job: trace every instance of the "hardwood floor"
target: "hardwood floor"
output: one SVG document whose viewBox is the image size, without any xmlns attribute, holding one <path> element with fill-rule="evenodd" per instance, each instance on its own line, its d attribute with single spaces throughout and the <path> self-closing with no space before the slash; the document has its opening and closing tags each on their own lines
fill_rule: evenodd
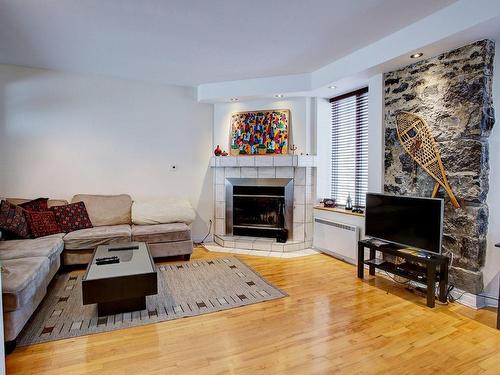
<svg viewBox="0 0 500 375">
<path fill-rule="evenodd" d="M 500 331 L 494 329 L 495 315 L 493 311 L 476 312 L 460 305 L 438 306 L 434 309 L 425 307 L 425 298 L 408 292 L 403 286 L 381 278 L 357 279 L 355 267 L 324 255 L 288 259 L 238 256 L 276 286 L 288 293 L 290 297 L 212 314 L 89 336 L 69 339 L 16 349 L 6 360 L 8 374 L 210 374 L 243 374 L 248 373 L 287 374 L 500 374 Z M 197 248 L 194 254 L 195 259 L 227 256 Z"/>
</svg>

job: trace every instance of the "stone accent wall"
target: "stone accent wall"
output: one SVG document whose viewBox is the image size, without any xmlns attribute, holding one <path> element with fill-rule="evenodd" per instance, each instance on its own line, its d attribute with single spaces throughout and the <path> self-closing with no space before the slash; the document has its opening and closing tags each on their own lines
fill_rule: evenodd
<svg viewBox="0 0 500 375">
<path fill-rule="evenodd" d="M 427 121 L 440 150 L 450 184 L 462 207 L 455 210 L 442 188 L 439 195 L 445 198 L 443 253 L 454 254 L 450 280 L 456 287 L 474 293 L 480 292 L 483 286 L 481 269 L 485 260 L 488 213 L 487 203 L 489 167 L 488 138 L 494 123 L 494 114 L 492 104 L 492 90 L 494 42 L 483 40 L 386 74 L 385 81 L 385 191 L 392 194 L 430 197 L 435 181 L 405 153 L 398 140 L 395 123 L 395 115 L 399 110 L 417 113 Z"/>
</svg>

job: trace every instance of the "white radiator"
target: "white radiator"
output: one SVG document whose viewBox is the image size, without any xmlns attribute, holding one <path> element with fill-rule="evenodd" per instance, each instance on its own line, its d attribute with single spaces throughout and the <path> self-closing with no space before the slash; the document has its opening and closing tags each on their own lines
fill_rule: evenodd
<svg viewBox="0 0 500 375">
<path fill-rule="evenodd" d="M 313 247 L 318 250 L 351 263 L 357 264 L 357 243 L 359 239 L 359 228 L 356 226 L 327 220 L 319 218 L 314 218 L 314 232 Z"/>
</svg>

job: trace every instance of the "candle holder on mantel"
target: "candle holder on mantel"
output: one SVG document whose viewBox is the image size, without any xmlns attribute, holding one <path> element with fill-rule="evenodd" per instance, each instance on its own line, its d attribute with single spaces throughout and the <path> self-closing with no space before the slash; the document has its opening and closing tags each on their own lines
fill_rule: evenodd
<svg viewBox="0 0 500 375">
<path fill-rule="evenodd" d="M 294 155 L 296 150 L 299 148 L 294 144 L 290 146 L 289 150 L 291 151 L 292 155 Z"/>
</svg>

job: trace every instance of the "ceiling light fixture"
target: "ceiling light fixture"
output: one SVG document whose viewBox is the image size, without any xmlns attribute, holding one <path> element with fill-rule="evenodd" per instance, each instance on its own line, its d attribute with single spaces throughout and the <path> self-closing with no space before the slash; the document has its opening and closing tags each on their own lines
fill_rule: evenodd
<svg viewBox="0 0 500 375">
<path fill-rule="evenodd" d="M 238 101 L 238 98 L 230 98 L 230 101 L 234 102 Z"/>
<path fill-rule="evenodd" d="M 282 98 L 285 96 L 282 94 L 277 94 L 273 96 L 275 96 L 275 98 Z"/>
<path fill-rule="evenodd" d="M 414 58 L 412 59 L 418 58 L 424 55 L 422 54 L 424 53 L 419 52 L 417 53 L 413 53 L 415 54 L 410 55 L 410 58 Z"/>
<path fill-rule="evenodd" d="M 327 87 L 330 89 L 336 89 L 336 86 L 335 85 L 331 85 Z"/>
</svg>

